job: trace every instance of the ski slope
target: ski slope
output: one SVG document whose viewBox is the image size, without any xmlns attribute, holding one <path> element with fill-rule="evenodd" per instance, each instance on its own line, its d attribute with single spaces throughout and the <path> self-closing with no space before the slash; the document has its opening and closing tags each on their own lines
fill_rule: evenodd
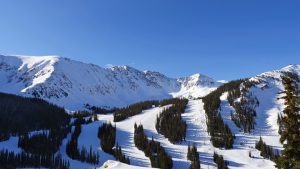
<svg viewBox="0 0 300 169">
<path fill-rule="evenodd" d="M 230 119 L 230 111 L 232 109 L 226 99 L 226 93 L 221 96 L 222 101 L 221 105 L 222 109 L 221 114 L 224 120 L 235 134 L 236 138 L 233 149 L 227 150 L 216 148 L 213 147 L 210 141 L 210 137 L 207 132 L 206 117 L 202 100 L 190 100 L 185 111 L 182 115 L 183 120 L 185 120 L 187 124 L 187 130 L 186 141 L 175 144 L 170 143 L 164 136 L 158 133 L 155 128 L 156 117 L 166 107 L 155 107 L 144 111 L 123 121 L 115 123 L 117 127 L 117 134 L 116 141 L 122 148 L 124 154 L 130 158 L 131 166 L 114 161 L 115 159 L 113 156 L 103 152 L 100 146 L 100 141 L 97 137 L 98 128 L 105 122 L 113 122 L 113 114 L 103 115 L 98 115 L 99 120 L 89 124 L 82 125 L 82 131 L 78 139 L 78 147 L 80 148 L 84 145 L 88 150 L 91 145 L 94 152 L 97 151 L 100 155 L 100 165 L 93 165 L 70 159 L 65 153 L 67 141 L 70 139 L 71 134 L 68 135 L 66 139 L 64 139 L 59 151 L 62 157 L 70 161 L 71 168 L 77 169 L 84 168 L 88 169 L 101 168 L 124 169 L 131 168 L 136 169 L 151 168 L 151 166 L 149 158 L 145 156 L 143 152 L 137 149 L 134 144 L 134 123 L 141 124 L 144 126 L 144 130 L 149 139 L 154 138 L 154 140 L 160 142 L 168 154 L 172 157 L 174 169 L 184 169 L 189 167 L 190 163 L 186 158 L 188 145 L 196 144 L 200 156 L 201 168 L 208 168 L 213 169 L 217 168 L 215 163 L 213 161 L 213 155 L 214 151 L 224 156 L 225 160 L 229 161 L 229 168 L 243 168 L 248 169 L 259 168 L 270 169 L 275 168 L 274 163 L 269 160 L 264 159 L 260 156 L 258 151 L 254 148 L 255 141 L 257 141 L 259 137 L 259 133 L 249 134 L 245 134 L 240 131 Z M 4 142 L 0 142 L 0 147 L 11 147 L 12 150 L 19 151 L 17 147 L 17 138 L 11 137 L 9 141 Z M 249 158 L 249 150 L 254 157 L 255 158 Z M 263 138 L 268 138 L 268 135 L 262 135 Z"/>
<path fill-rule="evenodd" d="M 188 145 L 196 145 L 200 153 L 201 166 L 204 168 L 208 167 L 211 168 L 215 168 L 215 164 L 213 162 L 212 157 L 214 149 L 209 140 L 210 136 L 207 134 L 206 121 L 206 117 L 205 113 L 203 109 L 203 104 L 201 100 L 190 100 L 187 106 L 186 112 L 182 114 L 183 119 L 187 122 L 188 127 L 186 141 L 178 144 L 173 144 L 169 142 L 167 138 L 160 134 L 158 134 L 155 128 L 156 116 L 166 107 L 157 107 L 144 111 L 140 114 L 129 118 L 123 121 L 116 123 L 117 129 L 117 140 L 118 144 L 122 147 L 123 152 L 130 158 L 131 164 L 144 167 L 151 167 L 150 162 L 148 157 L 145 157 L 144 153 L 136 148 L 134 144 L 133 138 L 134 134 L 134 123 L 141 124 L 143 125 L 145 133 L 148 137 L 148 139 L 154 138 L 154 140 L 160 142 L 165 149 L 168 154 L 172 157 L 174 169 L 188 168 L 190 164 L 186 157 L 187 153 Z M 110 118 L 98 116 L 104 120 L 108 120 Z"/>
<path fill-rule="evenodd" d="M 155 108 L 144 111 L 140 114 L 132 117 L 124 121 L 116 123 L 118 127 L 125 132 L 129 139 L 125 140 L 121 139 L 126 135 L 117 136 L 119 143 L 125 151 L 127 156 L 131 159 L 133 158 L 136 165 L 146 167 L 143 162 L 144 160 L 144 156 L 139 156 L 143 159 L 136 159 L 135 154 L 140 154 L 139 150 L 134 150 L 134 144 L 132 140 L 133 134 L 133 126 L 135 122 L 144 126 L 144 130 L 149 139 L 153 138 L 161 143 L 161 144 L 172 158 L 174 166 L 173 169 L 181 169 L 188 168 L 190 164 L 186 157 L 187 153 L 187 148 L 189 144 L 191 145 L 195 144 L 200 154 L 201 168 L 208 168 L 212 169 L 217 168 L 215 163 L 213 161 L 213 155 L 214 151 L 223 156 L 229 163 L 229 168 L 239 168 L 252 169 L 256 168 L 271 169 L 275 168 L 275 163 L 260 156 L 260 152 L 254 148 L 255 143 L 259 138 L 260 135 L 267 140 L 278 138 L 271 134 L 267 135 L 268 132 L 260 133 L 260 125 L 256 125 L 258 130 L 250 134 L 246 134 L 240 131 L 230 119 L 230 111 L 234 111 L 227 101 L 227 92 L 221 96 L 222 103 L 221 104 L 222 109 L 221 113 L 222 117 L 232 130 L 236 137 L 233 149 L 226 150 L 213 147 L 210 141 L 210 137 L 207 132 L 206 117 L 205 112 L 203 109 L 203 102 L 200 100 L 189 100 L 185 113 L 182 114 L 182 118 L 186 121 L 188 126 L 187 129 L 186 141 L 176 144 L 171 143 L 162 135 L 157 133 L 155 126 L 156 116 L 161 112 L 162 108 Z M 258 117 L 258 123 L 262 119 L 264 119 L 264 116 Z M 249 157 L 249 152 L 251 152 L 252 158 Z M 260 109 L 264 108 L 264 105 L 261 105 Z M 115 168 L 123 168 L 116 165 Z"/>
<path fill-rule="evenodd" d="M 231 131 L 235 134 L 236 138 L 234 142 L 233 148 L 228 150 L 221 149 L 217 149 L 216 153 L 223 155 L 225 160 L 229 161 L 229 168 L 242 168 L 249 169 L 258 168 L 267 169 L 271 169 L 275 168 L 275 163 L 260 156 L 260 152 L 255 149 L 255 144 L 259 139 L 260 135 L 264 138 L 268 137 L 262 133 L 258 132 L 245 133 L 238 128 L 231 119 L 231 115 L 230 112 L 235 110 L 229 104 L 227 100 L 227 92 L 220 97 L 221 101 L 221 115 L 225 123 L 230 127 Z M 257 125 L 254 127 L 258 129 L 264 124 L 259 117 L 262 115 L 258 115 Z M 251 152 L 252 159 L 249 156 L 249 152 Z"/>
</svg>

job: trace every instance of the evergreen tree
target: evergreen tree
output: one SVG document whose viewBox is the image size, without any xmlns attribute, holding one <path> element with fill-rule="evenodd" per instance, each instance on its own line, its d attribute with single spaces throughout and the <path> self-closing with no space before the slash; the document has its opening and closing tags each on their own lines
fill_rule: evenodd
<svg viewBox="0 0 300 169">
<path fill-rule="evenodd" d="M 58 151 L 58 150 L 61 145 L 63 140 L 67 135 L 70 131 L 70 127 L 69 126 L 62 128 L 59 130 L 50 130 L 49 132 L 45 132 L 29 136 L 29 134 L 24 134 L 19 136 L 18 145 L 18 147 L 22 148 L 25 152 L 35 154 L 51 155 Z"/>
<path fill-rule="evenodd" d="M 280 121 L 281 136 L 280 141 L 283 145 L 282 155 L 279 159 L 277 163 L 277 168 L 290 169 L 296 169 L 300 168 L 300 123 L 299 92 L 298 88 L 299 80 L 298 75 L 291 73 L 286 73 L 286 75 L 282 77 L 282 81 L 285 90 L 283 92 L 284 96 L 282 97 L 284 100 L 285 108 L 283 111 L 283 116 Z"/>
<path fill-rule="evenodd" d="M 99 154 L 98 152 L 96 153 L 92 151 L 92 147 L 90 145 L 89 153 L 87 150 L 84 146 L 79 149 L 78 146 L 78 138 L 81 132 L 81 124 L 85 124 L 85 120 L 83 120 L 79 118 L 74 122 L 75 126 L 75 129 L 71 136 L 71 140 L 69 140 L 66 146 L 66 152 L 68 156 L 72 159 L 82 161 L 80 162 L 85 162 L 93 164 L 98 164 L 99 162 Z"/>
<path fill-rule="evenodd" d="M 268 145 L 263 141 L 261 137 L 260 137 L 259 141 L 255 144 L 255 148 L 261 151 L 260 155 L 265 158 L 269 159 L 276 162 L 278 160 L 279 154 L 276 150 L 275 152 L 272 147 Z"/>
<path fill-rule="evenodd" d="M 251 130 L 254 129 L 256 113 L 256 108 L 259 104 L 258 100 L 252 93 L 248 91 L 251 86 L 255 83 L 248 80 L 245 80 L 243 83 L 241 90 L 240 87 L 231 89 L 228 93 L 228 97 L 227 97 L 229 104 L 235 109 L 235 113 L 231 112 L 231 119 L 233 120 L 237 127 L 242 128 L 245 133 L 250 133 Z M 236 99 L 240 99 L 237 102 Z M 247 84 L 249 85 L 244 85 Z"/>
<path fill-rule="evenodd" d="M 226 92 L 231 91 L 240 87 L 241 83 L 245 81 L 244 79 L 240 79 L 242 80 L 231 81 L 221 86 L 209 94 L 202 98 L 202 100 L 204 104 L 204 108 L 205 112 L 207 115 L 207 128 L 208 132 L 211 136 L 211 141 L 214 147 L 223 147 L 227 149 L 231 149 L 234 142 L 235 137 L 234 135 L 227 124 L 225 124 L 220 114 L 220 106 L 221 102 L 220 98 L 223 93 Z"/>
<path fill-rule="evenodd" d="M 144 151 L 145 155 L 150 158 L 151 164 L 151 166 L 155 168 L 170 169 L 173 167 L 173 162 L 170 156 L 166 153 L 164 149 L 160 144 L 159 142 L 155 141 L 154 142 L 153 136 L 150 142 L 147 138 L 147 137 L 144 132 L 143 127 L 142 125 L 137 126 L 135 123 L 134 128 L 134 140 L 136 147 L 140 150 Z"/>
<path fill-rule="evenodd" d="M 228 166 L 228 162 L 225 161 L 222 155 L 219 155 L 215 152 L 214 151 L 213 158 L 214 161 L 217 165 L 218 169 L 229 169 Z"/>
<path fill-rule="evenodd" d="M 200 169 L 200 165 L 199 154 L 197 151 L 197 148 L 194 144 L 191 148 L 189 144 L 188 148 L 187 159 L 191 161 L 191 165 L 190 165 L 189 169 Z"/>
<path fill-rule="evenodd" d="M 124 163 L 129 164 L 130 164 L 130 162 L 129 158 L 124 155 L 123 156 L 122 149 L 117 143 L 115 150 L 114 148 L 114 155 L 116 159 L 117 160 Z"/>
<path fill-rule="evenodd" d="M 103 151 L 110 154 L 114 155 L 114 156 L 116 159 L 117 160 L 124 163 L 130 164 L 130 162 L 129 158 L 124 155 L 123 154 L 121 147 L 117 144 L 115 148 L 114 148 L 116 140 L 116 126 L 114 126 L 110 123 L 103 123 L 101 127 L 99 127 L 98 132 L 98 137 L 100 140 L 100 144 Z"/>
<path fill-rule="evenodd" d="M 98 132 L 98 138 L 100 139 L 100 143 L 102 150 L 106 152 L 106 153 L 113 154 L 113 147 L 115 146 L 116 136 L 116 127 L 114 126 L 110 123 L 103 123 L 101 127 L 99 127 Z"/>
<path fill-rule="evenodd" d="M 45 101 L 41 99 L 35 98 L 27 98 L 10 94 L 0 93 L 0 141 L 7 140 L 12 135 L 20 135 L 25 134 L 31 131 L 38 130 L 47 130 L 54 129 L 59 130 L 63 127 L 67 126 L 70 121 L 70 117 L 63 108 L 56 106 Z"/>
<path fill-rule="evenodd" d="M 180 141 L 185 140 L 186 134 L 186 130 L 187 126 L 186 122 L 182 119 L 181 114 L 184 113 L 187 103 L 188 105 L 188 100 L 186 99 L 170 99 L 170 101 L 166 100 L 162 101 L 163 105 L 169 103 L 170 103 L 174 104 L 170 107 L 163 110 L 157 118 L 156 121 L 156 127 L 157 131 L 166 137 L 170 142 L 175 143 Z"/>
<path fill-rule="evenodd" d="M 150 100 L 152 101 L 145 101 L 133 104 L 127 107 L 116 110 L 113 115 L 114 117 L 114 122 L 118 122 L 123 120 L 129 117 L 136 115 L 140 113 L 144 110 L 151 108 L 154 106 L 158 106 L 159 102 L 154 100 Z"/>
<path fill-rule="evenodd" d="M 10 152 L 7 150 L 1 150 L 0 153 L 0 168 L 6 169 L 21 168 L 46 168 L 65 169 L 69 169 L 70 163 L 69 165 L 69 161 L 63 160 L 61 156 L 62 155 L 50 155 L 34 154 L 22 152 L 20 153 Z"/>
</svg>

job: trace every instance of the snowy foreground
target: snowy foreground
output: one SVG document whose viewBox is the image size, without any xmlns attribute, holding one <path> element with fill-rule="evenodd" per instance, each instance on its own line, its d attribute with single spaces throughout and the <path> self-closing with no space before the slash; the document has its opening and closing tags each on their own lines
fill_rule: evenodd
<svg viewBox="0 0 300 169">
<path fill-rule="evenodd" d="M 115 161 L 111 160 L 108 160 L 108 161 L 104 163 L 102 167 L 99 168 L 102 169 L 147 169 L 147 167 L 141 167 L 129 165 Z"/>
</svg>

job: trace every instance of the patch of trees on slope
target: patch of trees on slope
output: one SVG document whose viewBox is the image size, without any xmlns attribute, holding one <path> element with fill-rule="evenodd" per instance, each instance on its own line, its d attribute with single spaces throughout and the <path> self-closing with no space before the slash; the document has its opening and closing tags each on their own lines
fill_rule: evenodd
<svg viewBox="0 0 300 169">
<path fill-rule="evenodd" d="M 235 80 L 237 81 L 232 81 L 225 84 L 221 86 L 214 91 L 207 95 L 207 96 L 203 97 L 202 101 L 204 102 L 204 108 L 207 115 L 207 126 L 208 132 L 211 136 L 211 141 L 214 147 L 223 147 L 227 149 L 232 148 L 234 141 L 235 136 L 234 135 L 227 124 L 225 124 L 221 116 L 220 111 L 220 106 L 221 102 L 220 98 L 223 93 L 234 89 L 239 88 L 240 84 L 245 80 Z"/>
<path fill-rule="evenodd" d="M 135 123 L 134 128 L 134 142 L 137 148 L 145 153 L 145 157 L 146 156 L 150 158 L 151 166 L 155 168 L 170 169 L 173 167 L 173 162 L 171 157 L 166 153 L 164 148 L 160 145 L 160 143 L 156 141 L 155 142 L 153 138 L 149 141 L 147 137 L 144 132 L 143 126 L 141 125 L 137 126 Z"/>
<path fill-rule="evenodd" d="M 84 146 L 79 149 L 78 146 L 78 139 L 80 135 L 81 131 L 81 125 L 84 124 L 90 123 L 92 121 L 86 121 L 86 120 L 82 118 L 78 118 L 74 123 L 75 124 L 75 128 L 73 134 L 72 132 L 71 138 L 67 143 L 66 148 L 66 152 L 69 157 L 74 160 L 78 160 L 82 162 L 86 162 L 92 164 L 98 164 L 99 162 L 99 156 L 98 152 L 93 152 L 91 145 L 89 148 L 89 152 Z"/>
<path fill-rule="evenodd" d="M 151 108 L 154 104 L 154 106 L 158 106 L 160 102 L 152 100 L 154 101 L 146 101 L 133 104 L 127 107 L 116 110 L 113 115 L 114 117 L 114 122 L 118 122 L 124 120 L 129 117 L 136 115 L 142 112 L 143 110 Z"/>
<path fill-rule="evenodd" d="M 70 116 L 66 113 L 64 109 L 49 103 L 41 99 L 35 98 L 27 98 L 14 95 L 10 94 L 0 93 L 0 140 L 4 140 L 8 139 L 10 135 L 16 135 L 26 133 L 30 131 L 36 130 L 59 129 L 68 125 L 70 120 Z"/>
<path fill-rule="evenodd" d="M 98 137 L 100 140 L 100 144 L 103 151 L 110 154 L 114 155 L 114 157 L 119 161 L 128 164 L 130 164 L 130 162 L 129 158 L 124 155 L 122 151 L 122 148 L 117 144 L 116 143 L 116 126 L 114 126 L 110 123 L 103 123 L 103 124 L 98 130 Z M 116 145 L 115 147 L 115 143 Z"/>
<path fill-rule="evenodd" d="M 171 99 L 162 101 L 160 105 L 160 106 L 167 105 L 171 104 L 171 106 L 167 108 L 166 108 L 157 116 L 155 128 L 156 127 L 157 132 L 163 135 L 172 143 L 181 142 L 179 141 L 185 140 L 186 134 L 187 125 L 185 121 L 182 119 L 181 114 L 184 113 L 187 103 L 188 105 L 188 100 L 186 99 L 182 99 L 174 98 L 176 99 Z"/>
<path fill-rule="evenodd" d="M 69 123 L 70 121 L 70 116 L 66 113 L 64 109 L 49 103 L 41 99 L 33 98 L 26 98 L 10 94 L 0 93 L 0 141 L 7 140 L 12 135 L 19 135 L 18 147 L 22 148 L 24 152 L 20 153 L 10 152 L 4 149 L 0 151 L 0 166 L 7 168 L 30 167 L 37 167 L 60 168 L 65 169 L 69 168 L 69 162 L 62 159 L 59 155 L 55 155 L 63 140 L 66 136 L 70 129 Z M 29 131 L 43 130 L 48 132 L 39 133 L 29 137 Z"/>
<path fill-rule="evenodd" d="M 255 85 L 255 82 L 247 80 L 244 80 L 242 84 L 240 87 L 231 89 L 228 93 L 227 99 L 229 103 L 235 110 L 235 112 L 231 112 L 231 117 L 232 121 L 236 124 L 236 126 L 240 128 L 246 133 L 250 133 L 252 129 L 254 129 L 256 113 L 256 107 L 260 106 L 259 105 L 259 102 L 257 98 L 248 90 Z"/>
</svg>

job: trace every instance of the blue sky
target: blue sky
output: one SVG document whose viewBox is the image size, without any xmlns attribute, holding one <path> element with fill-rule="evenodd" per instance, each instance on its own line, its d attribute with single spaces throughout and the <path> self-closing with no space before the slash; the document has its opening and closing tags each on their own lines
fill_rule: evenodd
<svg viewBox="0 0 300 169">
<path fill-rule="evenodd" d="M 132 66 L 142 70 L 154 70 L 159 71 L 171 77 L 184 76 L 199 72 L 210 76 L 216 79 L 234 79 L 252 76 L 265 71 L 280 68 L 289 64 L 300 64 L 300 1 L 294 0 L 287 1 L 271 0 L 187 0 L 108 0 L 104 1 L 98 0 L 68 0 L 28 0 L 24 1 L 10 0 L 0 0 L 0 54 L 46 55 L 58 55 L 85 62 L 104 66 L 108 64 Z"/>
</svg>

